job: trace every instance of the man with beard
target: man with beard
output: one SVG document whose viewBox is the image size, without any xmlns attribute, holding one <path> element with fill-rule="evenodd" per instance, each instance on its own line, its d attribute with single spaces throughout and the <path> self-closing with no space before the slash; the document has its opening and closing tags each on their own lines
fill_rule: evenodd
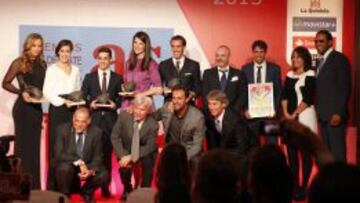
<svg viewBox="0 0 360 203">
<path fill-rule="evenodd" d="M 176 85 L 172 90 L 172 98 L 171 102 L 166 103 L 161 109 L 154 113 L 155 118 L 162 121 L 164 125 L 165 137 L 165 143 L 179 143 L 183 145 L 186 149 L 188 159 L 191 167 L 195 167 L 199 156 L 201 154 L 202 150 L 203 139 L 205 134 L 205 120 L 203 114 L 196 108 L 189 104 L 190 97 L 189 96 L 189 91 L 184 87 L 180 85 Z"/>
</svg>

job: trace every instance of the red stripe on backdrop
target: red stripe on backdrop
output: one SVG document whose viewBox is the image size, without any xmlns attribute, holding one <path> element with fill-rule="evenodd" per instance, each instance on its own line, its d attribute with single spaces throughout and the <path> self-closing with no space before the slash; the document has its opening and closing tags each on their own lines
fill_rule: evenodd
<svg viewBox="0 0 360 203">
<path fill-rule="evenodd" d="M 284 72 L 287 66 L 285 61 L 286 45 L 286 32 L 287 4 L 287 0 L 267 1 L 241 0 L 199 0 L 195 1 L 189 0 L 177 0 L 184 13 L 211 64 L 213 63 L 215 49 L 220 45 L 224 44 L 229 46 L 232 51 L 232 62 L 236 67 L 240 67 L 247 62 L 251 60 L 251 45 L 254 40 L 261 39 L 265 40 L 269 44 L 268 58 L 282 66 Z M 257 6 L 256 2 L 262 2 Z"/>
<path fill-rule="evenodd" d="M 355 125 L 354 116 L 355 109 L 354 108 L 354 100 L 355 68 L 355 60 L 354 56 L 355 52 L 355 10 L 356 7 L 355 2 L 357 0 L 344 0 L 343 17 L 343 52 L 348 58 L 351 64 L 353 86 L 349 105 L 350 119 L 350 124 L 351 126 Z"/>
</svg>

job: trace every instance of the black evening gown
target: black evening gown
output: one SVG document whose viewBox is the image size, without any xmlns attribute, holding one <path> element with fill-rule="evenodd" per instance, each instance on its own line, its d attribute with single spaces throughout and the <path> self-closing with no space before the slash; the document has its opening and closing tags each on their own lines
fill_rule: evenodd
<svg viewBox="0 0 360 203">
<path fill-rule="evenodd" d="M 40 140 L 41 134 L 43 113 L 41 104 L 28 103 L 24 101 L 21 95 L 24 85 L 19 81 L 20 90 L 11 84 L 15 77 L 19 80 L 22 76 L 24 82 L 28 85 L 32 85 L 42 90 L 46 68 L 46 64 L 38 60 L 31 63 L 32 67 L 30 72 L 24 73 L 20 71 L 20 60 L 16 59 L 10 67 L 3 81 L 3 88 L 18 95 L 12 111 L 14 121 L 15 133 L 15 155 L 21 158 L 22 172 L 32 174 L 32 189 L 40 189 Z"/>
</svg>

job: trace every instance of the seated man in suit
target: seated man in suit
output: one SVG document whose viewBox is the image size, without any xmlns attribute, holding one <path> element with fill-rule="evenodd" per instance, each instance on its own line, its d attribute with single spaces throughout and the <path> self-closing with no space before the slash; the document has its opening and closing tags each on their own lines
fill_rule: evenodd
<svg viewBox="0 0 360 203">
<path fill-rule="evenodd" d="M 159 70 L 162 82 L 167 88 L 165 88 L 165 96 L 167 102 L 171 100 L 170 90 L 168 89 L 172 82 L 172 80 L 176 79 L 185 87 L 190 91 L 190 95 L 192 100 L 196 98 L 201 92 L 200 69 L 199 62 L 192 60 L 185 56 L 186 40 L 182 35 L 176 35 L 171 38 L 170 42 L 172 53 L 172 57 L 159 63 Z"/>
<path fill-rule="evenodd" d="M 121 91 L 121 87 L 123 80 L 121 76 L 110 70 L 112 51 L 107 47 L 100 47 L 97 53 L 97 70 L 93 72 L 86 74 L 82 86 L 82 92 L 92 111 L 92 123 L 98 126 L 103 131 L 102 138 L 103 142 L 104 164 L 109 174 L 111 174 L 112 166 L 112 146 L 110 137 L 112 129 L 117 119 L 117 110 L 121 105 L 121 99 L 118 93 Z M 111 195 L 108 189 L 111 179 L 111 175 L 106 183 L 101 187 L 103 197 L 110 197 Z"/>
<path fill-rule="evenodd" d="M 257 140 L 252 136 L 250 131 L 247 125 L 238 115 L 234 114 L 231 110 L 226 108 L 229 102 L 225 93 L 220 90 L 211 90 L 207 96 L 207 101 L 210 114 L 206 119 L 206 133 L 207 139 L 208 149 L 213 149 L 220 148 L 228 151 L 240 160 L 244 165 L 249 153 L 250 149 L 256 144 Z"/>
<path fill-rule="evenodd" d="M 272 83 L 274 92 L 273 99 L 275 115 L 269 115 L 269 117 L 275 117 L 279 110 L 280 105 L 281 85 L 281 70 L 279 66 L 266 60 L 267 46 L 266 42 L 262 40 L 257 40 L 252 43 L 253 62 L 247 64 L 243 66 L 242 71 L 244 72 L 247 79 L 247 85 L 252 84 Z M 260 132 L 260 123 L 264 121 L 265 118 L 253 118 L 246 109 L 245 116 L 248 121 L 249 126 L 255 136 L 259 136 Z M 276 137 L 266 136 L 265 139 L 269 144 L 276 144 L 277 139 Z M 248 109 L 248 106 L 245 108 Z"/>
<path fill-rule="evenodd" d="M 223 45 L 218 47 L 216 51 L 215 58 L 217 65 L 216 67 L 205 70 L 203 77 L 202 86 L 202 101 L 203 107 L 205 114 L 208 114 L 207 103 L 206 95 L 212 90 L 216 89 L 221 90 L 226 94 L 229 101 L 229 106 L 239 117 L 247 102 L 247 93 L 246 78 L 243 72 L 230 66 L 230 50 L 228 46 Z"/>
<path fill-rule="evenodd" d="M 186 88 L 181 85 L 176 85 L 172 90 L 172 101 L 167 103 L 155 113 L 154 112 L 154 116 L 157 120 L 161 120 L 163 122 L 165 134 L 165 143 L 177 143 L 181 144 L 186 148 L 188 160 L 190 161 L 190 167 L 195 167 L 202 150 L 203 139 L 205 134 L 205 120 L 203 114 L 195 107 L 189 104 L 190 97 L 189 96 L 189 92 Z"/>
<path fill-rule="evenodd" d="M 56 173 L 55 175 L 57 187 L 57 191 L 58 191 L 69 196 L 71 192 L 75 192 L 75 189 L 79 189 L 80 185 L 80 180 L 86 182 L 80 189 L 80 193 L 83 197 L 86 203 L 90 203 L 93 202 L 93 192 L 107 180 L 108 174 L 103 165 L 102 136 L 102 132 L 99 128 L 92 124 L 89 110 L 84 107 L 79 107 L 74 113 L 72 123 L 65 123 L 59 126 L 57 129 L 55 148 Z"/>
<path fill-rule="evenodd" d="M 133 113 L 131 114 L 125 111 L 120 113 L 113 129 L 111 136 L 112 143 L 116 153 L 117 158 L 119 161 L 120 169 L 119 171 L 122 182 L 124 186 L 124 191 L 122 199 L 126 201 L 127 196 L 133 189 L 131 185 L 131 178 L 132 170 L 136 164 L 140 164 L 142 171 L 142 187 L 150 187 L 152 179 L 154 164 L 156 157 L 158 148 L 157 144 L 158 122 L 151 116 L 152 106 L 152 102 L 151 98 L 144 96 L 136 96 L 133 101 Z"/>
</svg>

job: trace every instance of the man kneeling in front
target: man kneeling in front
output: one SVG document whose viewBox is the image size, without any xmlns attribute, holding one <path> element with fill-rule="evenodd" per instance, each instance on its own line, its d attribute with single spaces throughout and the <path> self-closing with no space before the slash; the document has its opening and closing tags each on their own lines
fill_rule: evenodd
<svg viewBox="0 0 360 203">
<path fill-rule="evenodd" d="M 103 164 L 103 154 L 101 136 L 102 136 L 102 132 L 99 128 L 92 124 L 89 110 L 84 107 L 79 107 L 74 113 L 72 123 L 64 123 L 57 128 L 55 148 L 56 170 L 56 185 L 57 191 L 69 196 L 72 192 L 80 192 L 86 203 L 93 203 L 93 192 L 107 180 L 108 175 Z M 86 182 L 80 188 L 80 181 Z"/>
</svg>

